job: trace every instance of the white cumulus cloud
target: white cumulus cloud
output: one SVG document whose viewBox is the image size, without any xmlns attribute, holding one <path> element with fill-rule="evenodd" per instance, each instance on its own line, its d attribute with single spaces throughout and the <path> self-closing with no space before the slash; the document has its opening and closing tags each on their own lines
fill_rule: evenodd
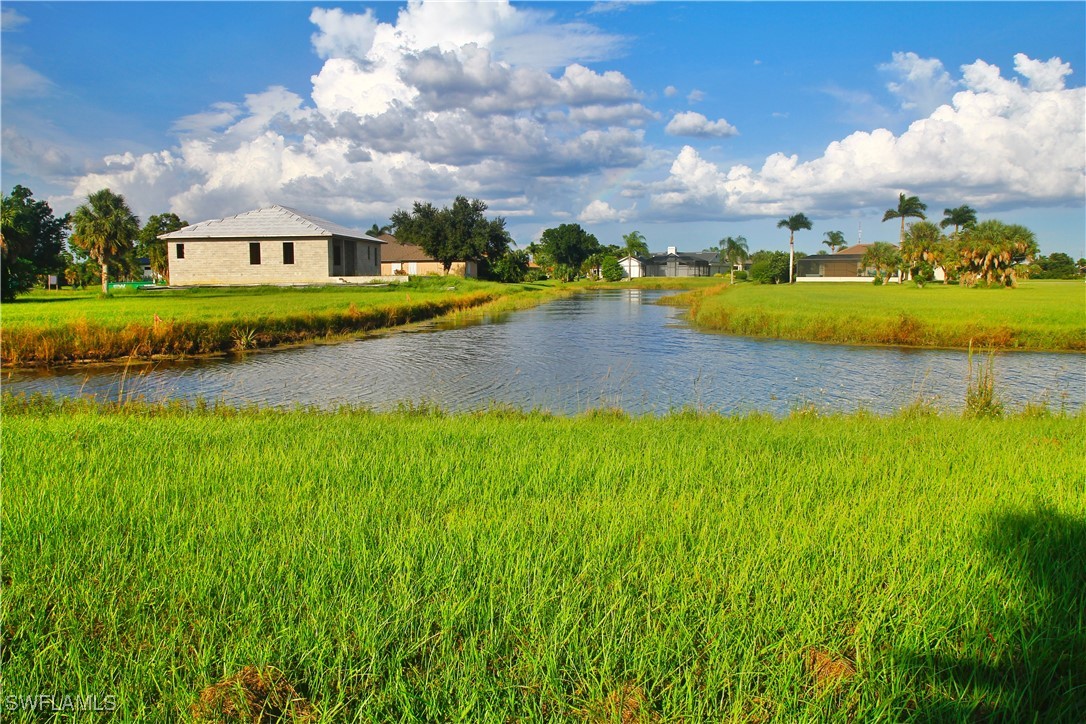
<svg viewBox="0 0 1086 724">
<path fill-rule="evenodd" d="M 886 88 L 899 97 L 902 110 L 913 111 L 926 116 L 951 98 L 956 85 L 940 60 L 932 58 L 922 58 L 913 52 L 895 52 L 892 56 L 892 62 L 880 65 L 879 70 L 895 76 L 897 80 L 888 83 Z"/>
<path fill-rule="evenodd" d="M 569 205 L 577 187 L 548 180 L 636 166 L 645 159 L 644 124 L 657 118 L 625 75 L 612 70 L 592 70 L 583 64 L 613 55 L 625 41 L 582 22 L 555 23 L 550 12 L 498 2 L 437 3 L 411 0 L 392 23 L 380 22 L 373 13 L 317 8 L 311 12 L 313 49 L 325 62 L 313 79 L 309 100 L 278 86 L 246 96 L 243 103 L 222 102 L 174 122 L 178 146 L 158 153 L 113 155 L 74 185 L 76 195 L 104 185 L 139 197 L 167 199 L 169 207 L 194 219 L 234 212 L 252 204 L 284 201 L 316 210 L 384 216 L 420 197 L 439 202 L 461 193 L 488 199 L 533 199 L 546 196 L 551 206 Z"/>
<path fill-rule="evenodd" d="M 673 162 L 667 179 L 655 185 L 651 198 L 658 210 L 686 216 L 770 216 L 801 208 L 812 214 L 841 213 L 861 207 L 885 205 L 902 187 L 921 195 L 986 208 L 1025 203 L 1040 205 L 1080 203 L 1086 191 L 1086 106 L 1083 88 L 1065 89 L 1066 65 L 1056 57 L 1042 63 L 1019 55 L 1015 69 L 1028 80 L 1027 86 L 1003 76 L 999 68 L 981 60 L 962 67 L 961 90 L 927 117 L 913 122 L 900 136 L 885 129 L 855 133 L 828 146 L 821 157 L 803 163 L 796 155 L 771 154 L 759 170 L 741 164 L 725 169 L 701 157 L 693 147 L 684 147 Z"/>
<path fill-rule="evenodd" d="M 738 130 L 724 119 L 712 121 L 702 114 L 695 112 L 680 112 L 674 116 L 665 128 L 665 132 L 671 135 L 680 136 L 707 137 L 728 137 L 738 135 Z"/>
</svg>

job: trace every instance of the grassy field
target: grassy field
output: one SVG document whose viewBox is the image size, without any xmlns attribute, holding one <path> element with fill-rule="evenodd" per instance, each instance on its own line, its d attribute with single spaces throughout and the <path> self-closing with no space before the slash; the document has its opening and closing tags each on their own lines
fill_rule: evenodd
<svg viewBox="0 0 1086 724">
<path fill-rule="evenodd" d="M 585 721 L 598 722 L 991 720 L 1077 722 L 1086 715 L 1086 499 L 1083 487 L 1086 418 L 1046 415 L 970 420 L 915 411 L 892 416 L 707 417 L 690 414 L 632 419 L 606 411 L 569 419 L 504 411 L 452 417 L 428 410 L 394 413 L 228 410 L 4 401 L 3 694 L 19 698 L 45 692 L 113 698 L 121 721 L 223 720 L 243 706 L 292 707 L 298 721 Z M 5 721 L 37 720 L 25 712 L 5 711 Z"/>
<path fill-rule="evenodd" d="M 2 306 L 3 338 L 0 342 L 0 361 L 7 366 L 20 366 L 136 358 L 175 357 L 221 353 L 234 349 L 265 347 L 360 333 L 487 305 L 495 311 L 533 304 L 559 293 L 573 293 L 561 285 L 545 284 L 509 285 L 450 277 L 419 277 L 408 283 L 383 287 L 241 288 L 203 288 L 157 291 L 119 291 L 100 299 L 96 291 L 37 291 Z"/>
<path fill-rule="evenodd" d="M 1086 287 L 1081 282 L 1025 281 L 1016 289 L 975 289 L 934 284 L 919 288 L 909 285 L 798 284 L 792 285 L 759 285 L 746 283 L 683 297 L 691 306 L 691 319 L 704 328 L 742 335 L 826 342 L 964 348 L 970 346 L 1037 350 L 1086 351 Z"/>
</svg>

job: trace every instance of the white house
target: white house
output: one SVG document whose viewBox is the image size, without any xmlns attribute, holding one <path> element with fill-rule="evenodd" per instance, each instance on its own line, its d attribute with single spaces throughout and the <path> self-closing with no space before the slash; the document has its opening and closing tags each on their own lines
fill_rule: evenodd
<svg viewBox="0 0 1086 724">
<path fill-rule="evenodd" d="M 315 284 L 360 283 L 382 280 L 380 252 L 384 242 L 365 233 L 282 206 L 274 205 L 225 218 L 205 221 L 158 236 L 167 242 L 170 284 L 179 286 L 200 285 Z M 388 281 L 403 281 L 403 277 L 388 277 Z"/>
</svg>

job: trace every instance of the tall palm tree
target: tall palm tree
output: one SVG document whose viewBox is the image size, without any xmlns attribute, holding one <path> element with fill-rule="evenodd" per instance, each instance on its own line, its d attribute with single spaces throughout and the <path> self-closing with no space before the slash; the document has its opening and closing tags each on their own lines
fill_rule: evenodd
<svg viewBox="0 0 1086 724">
<path fill-rule="evenodd" d="M 382 226 L 374 223 L 366 233 L 371 236 L 376 237 L 387 233 L 391 233 L 393 227 L 387 224 Z"/>
<path fill-rule="evenodd" d="M 635 258 L 647 257 L 650 254 L 647 242 L 646 237 L 638 231 L 635 230 L 623 236 L 624 244 L 623 249 L 626 257 Z M 625 263 L 624 268 L 626 275 L 633 279 L 634 273 L 634 265 L 633 260 Z"/>
<path fill-rule="evenodd" d="M 835 252 L 838 248 L 845 248 L 847 245 L 843 232 L 839 231 L 828 231 L 823 235 L 828 238 L 821 243 L 829 247 L 831 253 Z"/>
<path fill-rule="evenodd" d="M 730 283 L 734 284 L 735 273 L 735 268 L 737 264 L 746 259 L 749 253 L 748 243 L 744 236 L 733 237 L 729 236 L 724 238 L 719 241 L 719 256 L 729 262 L 730 270 Z"/>
<path fill-rule="evenodd" d="M 908 196 L 904 193 L 900 193 L 898 205 L 896 209 L 889 209 L 884 213 L 883 222 L 895 218 L 901 218 L 900 242 L 903 243 L 905 238 L 905 222 L 906 218 L 917 218 L 923 220 L 927 218 L 923 212 L 927 209 L 926 204 L 922 203 L 917 196 Z"/>
<path fill-rule="evenodd" d="M 638 231 L 635 230 L 623 236 L 624 244 L 623 250 L 627 256 L 633 257 L 642 256 L 647 256 L 649 253 L 646 237 Z"/>
<path fill-rule="evenodd" d="M 950 226 L 954 226 L 954 234 L 957 235 L 960 229 L 966 229 L 974 227 L 977 223 L 976 211 L 968 205 L 964 205 L 953 209 L 944 209 L 944 219 L 940 222 L 939 226 L 944 229 Z"/>
<path fill-rule="evenodd" d="M 73 225 L 72 243 L 84 250 L 101 265 L 102 294 L 108 293 L 108 269 L 111 259 L 133 249 L 133 240 L 139 235 L 139 220 L 131 211 L 124 197 L 106 188 L 90 194 L 87 201 L 75 210 L 72 217 Z"/>
<path fill-rule="evenodd" d="M 789 277 L 789 283 L 794 283 L 794 233 L 799 230 L 810 230 L 812 227 L 812 222 L 802 213 L 797 213 L 785 219 L 781 219 L 777 224 L 777 228 L 788 228 L 790 232 Z"/>
</svg>

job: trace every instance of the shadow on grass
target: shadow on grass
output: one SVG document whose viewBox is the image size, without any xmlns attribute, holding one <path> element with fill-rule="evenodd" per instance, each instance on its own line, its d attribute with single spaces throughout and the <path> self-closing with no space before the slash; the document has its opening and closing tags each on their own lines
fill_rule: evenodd
<svg viewBox="0 0 1086 724">
<path fill-rule="evenodd" d="M 994 519 L 986 540 L 987 548 L 1011 590 L 1021 592 L 1004 600 L 978 601 L 978 610 L 988 609 L 994 619 L 982 635 L 986 640 L 964 645 L 965 651 L 956 656 L 916 652 L 909 657 L 916 670 L 927 672 L 934 690 L 943 695 L 922 703 L 916 720 L 933 721 L 1086 722 L 1086 520 L 1043 510 L 1033 513 L 1007 514 Z"/>
</svg>

